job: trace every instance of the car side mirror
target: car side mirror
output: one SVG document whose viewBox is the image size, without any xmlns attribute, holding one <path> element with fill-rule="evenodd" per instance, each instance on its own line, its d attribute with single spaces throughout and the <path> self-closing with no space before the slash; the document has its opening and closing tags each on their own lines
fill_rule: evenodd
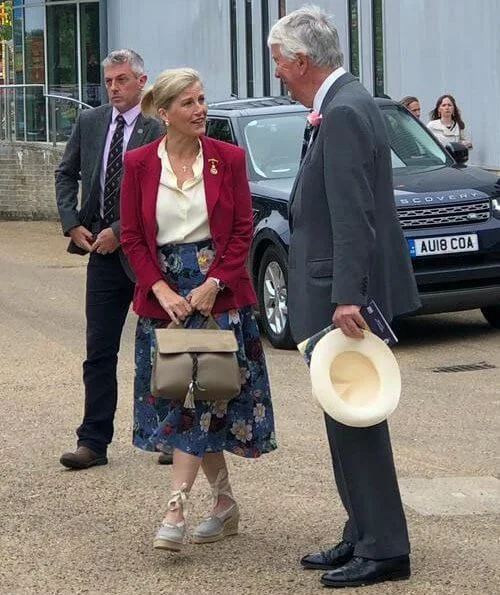
<svg viewBox="0 0 500 595">
<path fill-rule="evenodd" d="M 458 164 L 465 164 L 468 160 L 469 156 L 469 152 L 467 147 L 465 147 L 462 143 L 458 142 L 451 142 L 446 145 L 446 149 L 451 155 Z"/>
</svg>

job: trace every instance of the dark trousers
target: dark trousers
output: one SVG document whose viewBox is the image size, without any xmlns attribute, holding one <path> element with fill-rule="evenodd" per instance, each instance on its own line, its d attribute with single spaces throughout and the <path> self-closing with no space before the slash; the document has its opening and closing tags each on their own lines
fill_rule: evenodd
<svg viewBox="0 0 500 595">
<path fill-rule="evenodd" d="M 105 454 L 113 435 L 113 423 L 117 402 L 117 380 L 116 375 L 118 355 L 122 331 L 133 295 L 134 285 L 122 268 L 118 251 L 107 255 L 92 253 L 89 258 L 86 287 L 87 357 L 83 365 L 83 378 L 85 389 L 85 408 L 83 422 L 77 430 L 78 445 L 84 445 L 99 453 Z"/>
<path fill-rule="evenodd" d="M 355 555 L 372 559 L 381 559 L 395 557 L 409 554 L 410 548 L 405 517 L 401 500 L 392 453 L 388 425 L 385 421 L 372 427 L 364 428 L 349 427 L 339 423 L 325 414 L 326 426 L 332 458 L 336 483 L 341 500 L 348 514 L 348 520 L 344 529 L 343 539 L 355 544 Z"/>
</svg>

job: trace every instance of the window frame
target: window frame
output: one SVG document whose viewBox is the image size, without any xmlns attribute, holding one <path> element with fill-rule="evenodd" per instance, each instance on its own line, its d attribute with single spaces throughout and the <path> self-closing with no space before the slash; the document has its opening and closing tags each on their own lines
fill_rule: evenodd
<svg viewBox="0 0 500 595">
<path fill-rule="evenodd" d="M 229 130 L 231 134 L 232 141 L 230 144 L 238 145 L 232 122 L 230 117 L 216 115 L 212 115 L 208 114 L 207 119 L 206 137 L 212 138 L 216 140 L 220 140 L 224 142 L 231 142 L 226 139 L 222 139 L 211 135 L 210 130 L 211 126 L 216 122 L 224 121 L 228 123 Z"/>
</svg>

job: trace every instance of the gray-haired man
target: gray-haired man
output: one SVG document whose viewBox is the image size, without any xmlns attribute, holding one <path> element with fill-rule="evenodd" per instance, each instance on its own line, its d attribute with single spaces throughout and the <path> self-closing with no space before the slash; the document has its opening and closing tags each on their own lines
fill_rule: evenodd
<svg viewBox="0 0 500 595">
<path fill-rule="evenodd" d="M 268 40 L 276 66 L 276 74 L 287 86 L 293 98 L 314 110 L 312 119 L 317 124 L 299 170 L 290 200 L 290 241 L 288 287 L 288 304 L 292 334 L 299 343 L 333 322 L 348 336 L 362 340 L 363 320 L 359 312 L 369 296 L 375 299 L 387 319 L 419 308 L 419 300 L 406 245 L 398 222 L 393 196 L 390 150 L 382 116 L 373 99 L 360 83 L 342 68 L 343 59 L 337 32 L 324 12 L 314 7 L 305 7 L 282 18 L 271 30 Z M 321 578 L 322 584 L 332 587 L 358 586 L 389 580 L 407 579 L 410 575 L 409 543 L 393 460 L 387 422 L 368 428 L 347 427 L 325 416 L 337 487 L 348 516 L 342 541 L 331 549 L 305 556 L 301 561 L 303 567 L 328 570 Z"/>
<path fill-rule="evenodd" d="M 83 365 L 83 379 L 85 387 L 85 409 L 83 421 L 77 430 L 78 442 L 76 451 L 63 454 L 59 462 L 67 468 L 82 469 L 107 463 L 107 448 L 113 437 L 113 423 L 117 400 L 117 359 L 123 327 L 134 291 L 134 282 L 131 270 L 120 248 L 120 185 L 124 152 L 153 141 L 162 134 L 160 122 L 142 116 L 140 108 L 141 93 L 147 80 L 142 59 L 134 50 L 124 49 L 111 52 L 103 62 L 105 82 L 110 104 L 80 113 L 61 162 L 55 173 L 57 204 L 64 234 L 71 238 L 68 251 L 82 255 L 89 254 L 86 288 L 87 357 Z M 80 179 L 82 192 L 81 207 L 77 205 Z"/>
</svg>

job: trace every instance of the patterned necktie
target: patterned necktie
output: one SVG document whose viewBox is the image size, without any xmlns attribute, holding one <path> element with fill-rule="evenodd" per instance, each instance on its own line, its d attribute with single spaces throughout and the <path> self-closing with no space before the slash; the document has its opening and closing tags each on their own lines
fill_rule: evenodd
<svg viewBox="0 0 500 595">
<path fill-rule="evenodd" d="M 303 142 L 302 145 L 300 162 L 302 163 L 303 160 L 305 156 L 310 142 L 311 136 L 313 129 L 313 127 L 308 121 L 304 130 Z"/>
<path fill-rule="evenodd" d="M 116 117 L 116 127 L 111 142 L 106 169 L 104 190 L 103 203 L 103 221 L 105 225 L 110 226 L 115 220 L 115 205 L 117 204 L 120 190 L 120 183 L 122 168 L 122 159 L 124 130 L 125 120 L 121 114 Z"/>
</svg>

